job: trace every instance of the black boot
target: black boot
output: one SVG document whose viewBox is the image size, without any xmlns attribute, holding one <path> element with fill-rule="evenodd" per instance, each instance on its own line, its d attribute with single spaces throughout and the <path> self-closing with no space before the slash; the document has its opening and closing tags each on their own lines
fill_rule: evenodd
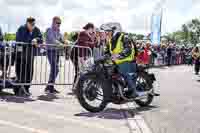
<svg viewBox="0 0 200 133">
<path fill-rule="evenodd" d="M 133 89 L 127 89 L 129 90 L 125 92 L 127 93 L 125 93 L 128 98 L 135 98 L 139 96 L 137 94 L 135 88 L 131 88 Z"/>
<path fill-rule="evenodd" d="M 56 94 L 61 93 L 55 89 L 54 86 L 50 86 L 50 85 L 45 88 L 45 93 L 50 94 Z"/>
</svg>

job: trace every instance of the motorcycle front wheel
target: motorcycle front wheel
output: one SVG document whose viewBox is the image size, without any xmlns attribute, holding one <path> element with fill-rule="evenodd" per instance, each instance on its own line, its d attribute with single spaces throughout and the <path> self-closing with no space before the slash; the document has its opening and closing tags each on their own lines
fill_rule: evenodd
<svg viewBox="0 0 200 133">
<path fill-rule="evenodd" d="M 98 78 L 96 75 L 91 74 L 87 74 L 80 78 L 77 86 L 76 95 L 81 106 L 88 111 L 94 113 L 103 111 L 106 107 L 108 103 L 105 99 L 105 92 L 103 86 L 103 81 L 99 79 Z"/>
</svg>

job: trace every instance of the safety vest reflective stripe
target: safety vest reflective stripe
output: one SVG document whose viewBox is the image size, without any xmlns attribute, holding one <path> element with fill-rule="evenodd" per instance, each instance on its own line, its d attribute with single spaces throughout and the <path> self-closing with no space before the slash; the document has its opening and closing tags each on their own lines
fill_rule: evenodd
<svg viewBox="0 0 200 133">
<path fill-rule="evenodd" d="M 123 39 L 124 34 L 121 34 L 117 41 L 116 47 L 112 50 L 112 45 L 111 41 L 109 41 L 109 45 L 110 53 L 113 54 L 120 54 L 123 50 L 124 49 L 123 46 L 122 37 Z M 114 62 L 117 64 L 121 64 L 125 62 L 132 62 L 134 59 L 135 52 L 134 48 L 132 48 L 132 52 L 129 56 L 124 58 L 125 59 L 119 59 Z"/>
<path fill-rule="evenodd" d="M 117 41 L 116 47 L 112 50 L 112 45 L 111 40 L 109 44 L 111 45 L 109 46 L 111 54 L 118 54 L 122 52 L 123 50 L 123 44 L 122 39 L 124 35 L 125 34 L 121 34 Z"/>
</svg>

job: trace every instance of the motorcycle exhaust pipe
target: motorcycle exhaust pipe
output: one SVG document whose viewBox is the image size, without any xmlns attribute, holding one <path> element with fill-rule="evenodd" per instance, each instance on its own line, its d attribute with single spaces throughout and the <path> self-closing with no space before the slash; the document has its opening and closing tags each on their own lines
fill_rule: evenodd
<svg viewBox="0 0 200 133">
<path fill-rule="evenodd" d="M 159 96 L 161 95 L 157 93 L 153 93 L 150 95 L 158 97 Z"/>
</svg>

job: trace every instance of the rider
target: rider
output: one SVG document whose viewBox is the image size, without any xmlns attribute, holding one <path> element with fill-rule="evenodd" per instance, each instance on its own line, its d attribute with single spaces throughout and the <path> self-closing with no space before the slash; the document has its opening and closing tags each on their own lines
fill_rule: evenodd
<svg viewBox="0 0 200 133">
<path fill-rule="evenodd" d="M 134 49 L 129 42 L 128 35 L 125 34 L 121 32 L 118 32 L 116 27 L 112 27 L 112 29 L 108 30 L 108 31 L 112 33 L 112 38 L 107 42 L 109 42 L 106 49 L 106 54 L 109 54 L 112 58 L 112 59 L 116 64 L 118 66 L 118 70 L 123 76 L 127 82 L 128 84 L 128 94 L 132 94 L 131 95 L 132 98 L 136 98 L 138 95 L 136 92 L 136 63 L 134 62 L 135 58 L 135 51 Z"/>
</svg>

